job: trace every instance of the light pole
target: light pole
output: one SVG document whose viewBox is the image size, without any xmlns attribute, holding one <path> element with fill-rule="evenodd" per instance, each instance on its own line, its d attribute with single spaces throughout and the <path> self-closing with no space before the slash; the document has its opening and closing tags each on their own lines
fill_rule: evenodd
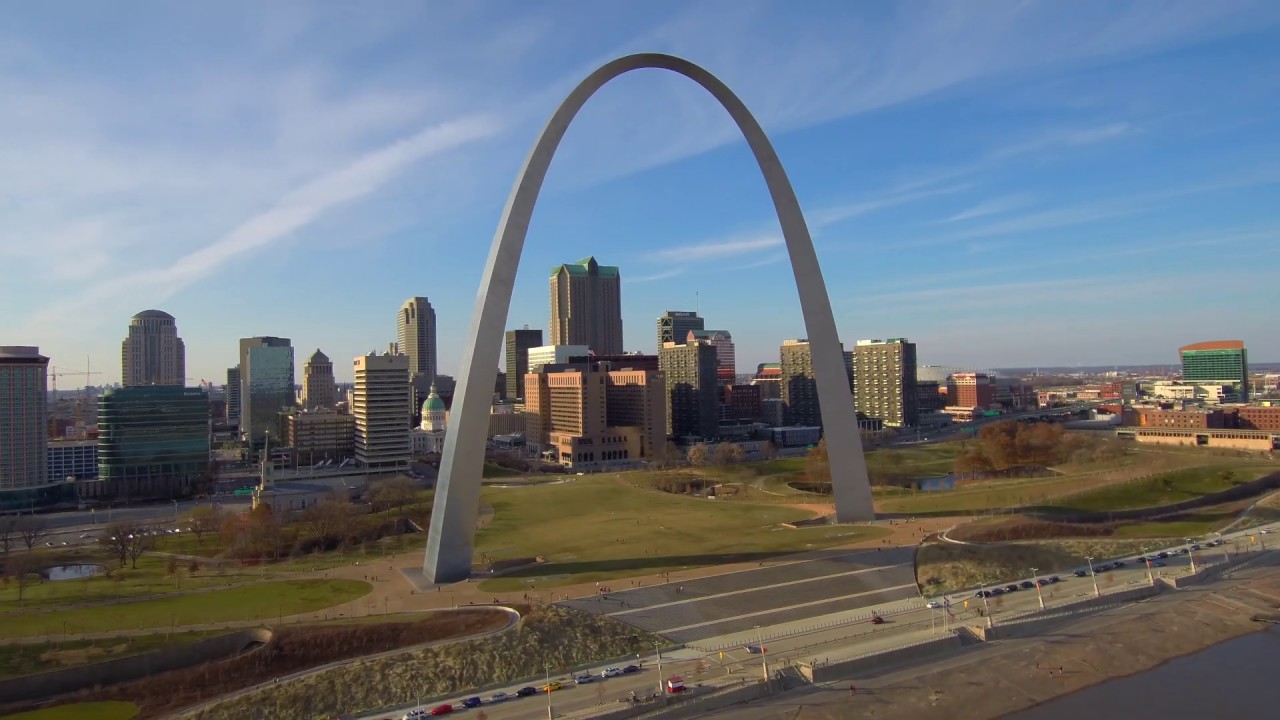
<svg viewBox="0 0 1280 720">
<path fill-rule="evenodd" d="M 984 589 L 980 591 L 984 606 L 984 613 L 986 617 L 988 629 L 989 628 L 993 627 L 993 620 L 988 601 L 989 591 Z"/>
<path fill-rule="evenodd" d="M 659 697 L 663 698 L 663 703 L 665 704 L 666 695 L 665 690 L 665 681 L 663 676 L 661 652 L 659 647 L 655 644 L 654 646 L 657 659 L 658 669 L 658 689 Z"/>
<path fill-rule="evenodd" d="M 1095 593 L 1095 597 L 1100 597 L 1100 591 L 1098 586 L 1095 572 L 1091 562 L 1093 558 L 1087 555 L 1086 559 L 1088 563 Z"/>
<path fill-rule="evenodd" d="M 762 680 L 767 684 L 769 680 L 767 666 L 767 656 L 766 649 L 763 643 L 763 639 L 761 629 L 762 626 L 756 625 L 755 629 L 757 632 L 757 644 L 760 649 L 762 660 L 761 669 L 762 667 Z"/>
<path fill-rule="evenodd" d="M 1194 558 L 1194 552 L 1191 546 L 1192 542 L 1192 538 L 1186 538 L 1188 557 L 1190 562 L 1191 574 L 1195 575 L 1197 571 L 1196 570 Z"/>
<path fill-rule="evenodd" d="M 1148 549 L 1144 546 L 1142 549 L 1144 554 L 1143 558 L 1149 582 L 1149 583 L 1154 588 L 1154 580 L 1151 567 L 1151 560 L 1148 554 Z"/>
<path fill-rule="evenodd" d="M 1040 609 L 1044 611 L 1045 605 L 1040 580 L 1037 575 L 1038 571 L 1038 568 L 1033 567 L 1030 568 L 1037 593 Z"/>
<path fill-rule="evenodd" d="M 1222 546 L 1224 555 L 1224 561 L 1228 563 L 1230 562 L 1229 548 L 1221 532 L 1215 532 L 1214 534 L 1218 536 L 1218 543 Z"/>
<path fill-rule="evenodd" d="M 547 714 L 548 720 L 553 720 L 554 716 L 553 712 L 551 695 L 552 691 L 551 682 L 549 671 L 549 665 L 544 664 L 544 670 L 546 673 Z"/>
<path fill-rule="evenodd" d="M 179 513 L 179 501 L 175 499 L 172 500 L 174 507 L 174 519 L 175 523 L 177 522 Z"/>
</svg>

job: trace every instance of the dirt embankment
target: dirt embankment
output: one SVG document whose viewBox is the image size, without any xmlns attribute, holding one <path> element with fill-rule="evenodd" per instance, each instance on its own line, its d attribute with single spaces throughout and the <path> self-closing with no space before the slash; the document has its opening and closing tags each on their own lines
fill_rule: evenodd
<svg viewBox="0 0 1280 720">
<path fill-rule="evenodd" d="M 888 720 L 972 720 L 1000 717 L 1106 680 L 1142 672 L 1167 661 L 1264 627 L 1249 620 L 1252 614 L 1280 606 L 1280 568 L 1272 567 L 1265 576 L 1187 592 L 1165 593 L 1155 599 L 1063 626 L 1062 631 L 1003 645 L 1000 650 L 980 651 L 962 665 L 952 662 L 932 668 L 924 667 L 895 673 L 866 683 L 871 691 L 858 697 L 862 716 Z M 815 704 L 814 710 L 850 703 L 847 691 Z M 1105 707 L 1099 709 L 1100 715 L 1108 717 Z"/>
<path fill-rule="evenodd" d="M 74 700 L 117 700 L 133 702 L 141 708 L 139 720 L 157 717 L 220 695 L 251 687 L 271 679 L 338 661 L 501 629 L 510 621 L 510 616 L 501 610 L 476 608 L 441 612 L 428 618 L 411 622 L 361 623 L 287 627 L 277 630 L 268 644 L 253 652 L 195 667 L 163 673 L 114 687 L 86 693 Z"/>
<path fill-rule="evenodd" d="M 1117 557 L 1139 552 L 1143 543 L 1136 541 L 1072 540 L 1068 541 L 1011 543 L 995 545 L 956 544 L 942 541 L 925 543 L 918 548 L 916 558 L 917 581 L 924 593 L 931 596 L 952 592 L 958 589 L 1025 579 L 1031 567 L 1037 568 L 1040 574 L 1063 573 L 1084 565 L 1086 555 L 1098 558 Z"/>
</svg>

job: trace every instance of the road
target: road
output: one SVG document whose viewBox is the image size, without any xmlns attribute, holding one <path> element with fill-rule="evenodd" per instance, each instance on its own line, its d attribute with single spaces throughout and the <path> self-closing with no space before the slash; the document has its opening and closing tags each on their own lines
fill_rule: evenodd
<svg viewBox="0 0 1280 720">
<path fill-rule="evenodd" d="M 43 514 L 35 516 L 50 528 L 43 542 L 52 542 L 55 546 L 64 542 L 70 545 L 92 542 L 93 538 L 83 539 L 78 536 L 87 533 L 94 533 L 112 522 L 125 521 L 162 524 L 169 523 L 188 515 L 196 506 L 209 505 L 209 501 L 188 501 L 166 503 Z M 218 505 L 225 510 L 240 512 L 248 510 L 250 506 L 250 498 L 243 496 L 228 496 L 217 498 Z"/>
<path fill-rule="evenodd" d="M 624 589 L 561 602 L 566 606 L 611 617 L 678 642 L 688 642 L 756 628 L 761 625 L 797 621 L 892 602 L 918 596 L 914 575 L 912 547 L 895 547 L 882 550 L 832 551 L 813 553 L 807 559 L 690 580 L 676 580 L 660 585 Z"/>
</svg>

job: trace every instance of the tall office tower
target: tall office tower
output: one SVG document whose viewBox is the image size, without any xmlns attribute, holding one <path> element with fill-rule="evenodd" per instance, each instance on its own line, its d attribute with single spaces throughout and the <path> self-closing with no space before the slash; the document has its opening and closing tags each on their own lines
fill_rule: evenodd
<svg viewBox="0 0 1280 720">
<path fill-rule="evenodd" d="M 321 350 L 317 349 L 304 365 L 303 371 L 302 400 L 303 409 L 332 408 L 337 402 L 337 391 L 332 362 Z"/>
<path fill-rule="evenodd" d="M 722 380 L 727 380 L 727 384 L 733 384 L 736 376 L 736 353 L 731 334 L 724 330 L 691 330 L 683 341 L 692 340 L 702 340 L 716 348 L 718 366 Z"/>
<path fill-rule="evenodd" d="M 185 347 L 183 341 L 178 337 L 175 320 L 170 314 L 157 310 L 145 310 L 132 317 L 127 338 L 122 342 L 122 384 L 126 387 L 148 385 L 172 385 L 185 386 Z"/>
<path fill-rule="evenodd" d="M 665 379 L 667 396 L 666 409 L 668 435 L 679 439 L 689 437 L 712 439 L 718 437 L 718 409 L 719 395 L 717 375 L 718 364 L 715 348 L 707 342 L 692 340 L 683 344 L 665 343 L 659 354 L 661 370 Z"/>
<path fill-rule="evenodd" d="M 1247 403 L 1249 387 L 1247 353 L 1243 342 L 1238 340 L 1222 340 L 1202 342 L 1184 346 L 1179 349 L 1184 382 L 1195 383 L 1218 383 L 1232 386 L 1235 395 L 1233 399 Z"/>
<path fill-rule="evenodd" d="M 575 263 L 561 265 L 553 269 L 550 277 L 551 323 L 551 345 L 586 345 L 597 355 L 621 354 L 623 350 L 623 329 L 620 294 L 620 273 L 617 267 L 599 265 L 594 257 L 587 257 Z"/>
<path fill-rule="evenodd" d="M 539 329 L 526 328 L 506 331 L 505 340 L 505 366 L 506 400 L 513 402 L 523 401 L 524 393 L 523 380 L 529 371 L 529 349 L 543 345 L 543 332 Z"/>
<path fill-rule="evenodd" d="M 355 383 L 352 412 L 355 417 L 355 456 L 360 465 L 374 472 L 393 472 L 406 469 L 411 458 L 410 419 L 411 388 L 409 371 L 411 359 L 403 355 L 371 354 L 354 359 Z"/>
<path fill-rule="evenodd" d="M 397 342 L 394 350 L 408 357 L 410 377 L 415 379 L 422 375 L 426 388 L 434 381 L 437 373 L 436 316 L 434 310 L 426 297 L 412 297 L 403 304 L 397 316 Z"/>
<path fill-rule="evenodd" d="M 668 342 L 682 343 L 686 341 L 691 330 L 704 330 L 704 319 L 700 317 L 693 311 L 673 311 L 669 310 L 657 319 L 657 346 L 659 350 Z"/>
<path fill-rule="evenodd" d="M 270 430 L 278 435 L 278 413 L 295 406 L 294 352 L 289 339 L 269 336 L 240 339 L 240 415 L 239 430 L 245 440 L 255 445 L 262 442 Z"/>
<path fill-rule="evenodd" d="M 813 370 L 810 347 L 807 339 L 786 340 L 780 348 L 781 394 L 787 424 L 794 426 L 812 427 L 821 426 L 821 416 L 816 382 Z"/>
<path fill-rule="evenodd" d="M 229 425 L 239 426 L 241 410 L 241 380 L 240 365 L 235 366 L 227 369 L 225 391 L 227 420 Z"/>
<path fill-rule="evenodd" d="M 855 409 L 868 417 L 881 419 L 888 427 L 915 427 L 919 422 L 919 404 L 916 386 L 916 345 L 903 338 L 890 338 L 886 340 L 859 340 L 853 350 L 854 390 Z"/>
<path fill-rule="evenodd" d="M 49 359 L 39 354 L 38 347 L 22 346 L 0 346 L 0 511 L 29 509 L 34 496 L 25 491 L 48 485 L 47 470 L 47 375 Z"/>
<path fill-rule="evenodd" d="M 172 386 L 139 386 L 109 390 L 99 398 L 98 436 L 99 486 L 94 492 L 95 497 L 129 501 L 141 499 L 169 499 L 191 493 L 210 466 L 210 416 L 208 396 L 203 389 Z"/>
</svg>

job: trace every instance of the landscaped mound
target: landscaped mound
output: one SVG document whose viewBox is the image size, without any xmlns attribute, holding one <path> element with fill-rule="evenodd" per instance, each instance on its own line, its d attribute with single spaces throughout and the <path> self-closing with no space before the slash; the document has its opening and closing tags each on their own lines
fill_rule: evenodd
<svg viewBox="0 0 1280 720">
<path fill-rule="evenodd" d="M 593 662 L 651 650 L 655 642 L 662 641 L 609 618 L 554 606 L 539 606 L 526 615 L 517 629 L 490 637 L 364 661 L 244 695 L 185 717 L 197 720 L 241 720 L 252 717 L 264 717 L 276 720 L 300 720 L 347 715 L 414 701 L 435 702 L 434 697 L 455 694 L 486 685 L 542 675 L 547 664 L 558 672 Z"/>
<path fill-rule="evenodd" d="M 416 621 L 372 623 L 368 622 L 332 623 L 279 628 L 267 645 L 254 652 L 196 667 L 158 674 L 138 681 L 88 694 L 85 699 L 130 701 L 143 708 L 139 718 L 157 717 L 181 708 L 282 676 L 337 661 L 500 629 L 508 623 L 510 616 L 504 611 L 488 608 L 470 608 L 454 611 L 440 611 Z M 340 668 L 334 671 L 341 676 L 348 669 Z M 260 715 L 248 714 L 241 717 L 256 717 Z M 279 717 L 272 713 L 262 717 Z"/>
</svg>

